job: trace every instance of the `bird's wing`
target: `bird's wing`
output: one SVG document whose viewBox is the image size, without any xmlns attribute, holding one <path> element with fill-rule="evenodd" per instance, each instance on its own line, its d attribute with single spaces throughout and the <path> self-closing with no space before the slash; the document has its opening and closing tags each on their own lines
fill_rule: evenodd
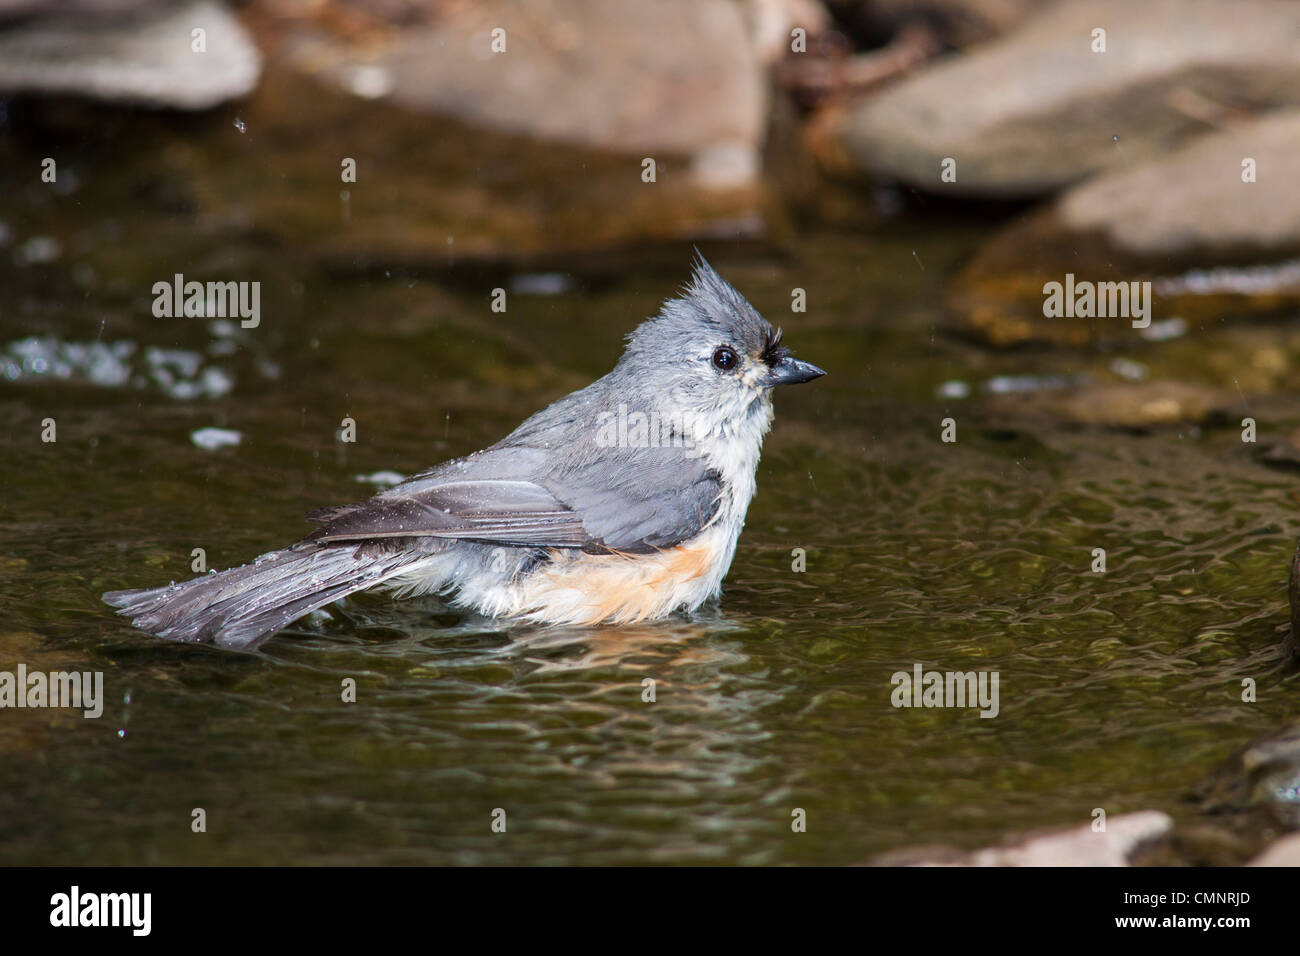
<svg viewBox="0 0 1300 956">
<path fill-rule="evenodd" d="M 592 539 L 610 550 L 641 553 L 672 546 L 693 537 L 716 516 L 723 488 L 719 474 L 699 458 L 683 454 L 681 449 L 646 448 L 642 449 L 619 449 L 616 455 L 605 455 L 541 479 L 546 488 L 582 517 L 583 527 Z"/>
<path fill-rule="evenodd" d="M 539 448 L 497 446 L 420 474 L 363 503 L 313 514 L 323 525 L 307 537 L 319 543 L 407 537 L 435 537 L 521 547 L 548 547 L 641 552 L 667 547 L 694 535 L 716 512 L 719 487 L 716 473 L 692 464 L 674 469 L 666 456 L 645 455 L 643 461 L 595 462 L 556 474 L 547 474 L 552 455 Z"/>
<path fill-rule="evenodd" d="M 313 513 L 310 517 L 322 523 L 307 539 L 321 542 L 410 537 L 436 537 L 471 540 L 517 546 L 582 547 L 590 541 L 579 516 L 531 478 L 545 457 L 532 449 L 491 449 L 432 468 L 360 504 Z"/>
</svg>

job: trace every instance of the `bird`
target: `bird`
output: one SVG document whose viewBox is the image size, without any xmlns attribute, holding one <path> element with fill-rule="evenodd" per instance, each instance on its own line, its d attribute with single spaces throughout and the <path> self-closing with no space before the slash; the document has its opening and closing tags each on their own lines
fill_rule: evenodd
<svg viewBox="0 0 1300 956">
<path fill-rule="evenodd" d="M 382 586 L 400 597 L 440 593 L 455 607 L 524 624 L 588 627 L 653 622 L 718 599 L 753 497 L 762 443 L 773 422 L 772 390 L 777 386 L 804 383 L 826 374 L 820 367 L 793 357 L 781 334 L 696 251 L 689 283 L 626 337 L 625 350 L 611 372 L 532 415 L 503 439 L 480 451 L 434 466 L 364 501 L 307 514 L 319 526 L 296 544 L 264 553 L 248 564 L 157 588 L 106 592 L 102 599 L 139 628 L 163 639 L 250 651 L 298 618 L 355 592 Z"/>
</svg>

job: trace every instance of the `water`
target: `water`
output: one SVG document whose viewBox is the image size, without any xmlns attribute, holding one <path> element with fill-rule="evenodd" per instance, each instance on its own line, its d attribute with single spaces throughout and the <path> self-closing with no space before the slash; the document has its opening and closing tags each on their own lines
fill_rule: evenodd
<svg viewBox="0 0 1300 956">
<path fill-rule="evenodd" d="M 661 625 L 585 630 L 506 627 L 426 601 L 364 595 L 295 626 L 252 655 L 159 643 L 133 630 L 97 600 L 101 591 L 187 579 L 195 547 L 213 568 L 236 564 L 305 534 L 304 511 L 371 495 L 376 472 L 408 473 L 493 442 L 535 409 L 609 370 L 629 330 L 685 280 L 689 248 L 666 247 L 632 267 L 576 267 L 534 292 L 488 270 L 352 269 L 203 217 L 165 198 L 128 203 L 111 164 L 74 204 L 19 190 L 1 254 L 0 355 L 33 338 L 71 373 L 17 375 L 1 383 L 0 668 L 103 670 L 108 701 L 99 721 L 52 710 L 5 711 L 0 720 L 0 863 L 405 863 L 851 863 L 917 843 L 975 848 L 1031 828 L 1089 823 L 1093 810 L 1165 809 L 1184 824 L 1208 821 L 1192 796 L 1225 758 L 1300 718 L 1295 679 L 1284 666 L 1286 571 L 1296 533 L 1297 473 L 1261 466 L 1233 423 L 1138 432 L 1078 428 L 1036 414 L 1034 393 L 1021 407 L 990 403 L 991 381 L 1105 380 L 1115 354 L 986 351 L 943 332 L 943 281 L 988 231 L 988 223 L 910 213 L 867 230 L 803 230 L 788 251 L 706 247 L 716 266 L 786 333 L 786 343 L 830 375 L 780 395 L 747 525 L 719 607 Z M 1232 388 L 1220 365 L 1228 355 L 1250 390 L 1261 350 L 1281 356 L 1274 383 L 1300 365 L 1297 333 L 1280 327 L 1201 330 L 1121 355 L 1161 374 Z M 148 288 L 174 272 L 262 281 L 262 325 L 254 331 L 149 315 Z M 891 708 L 892 673 L 924 668 L 1000 672 L 1000 713 Z M 1300 404 L 1279 387 L 1249 406 L 1276 436 L 1300 424 Z M 14 252 L 56 219 L 62 256 L 38 263 Z M 240 433 L 239 445 L 202 448 L 190 436 L 207 427 Z M 506 314 L 490 312 L 489 291 L 512 287 Z M 335 439 L 343 417 L 357 422 L 355 445 Z M 808 313 L 790 313 L 792 288 L 808 290 Z M 957 442 L 940 442 L 940 419 L 956 419 Z M 58 442 L 41 443 L 42 419 L 56 419 Z M 1258 682 L 1258 702 L 1241 702 L 1243 678 Z M 1107 573 L 1092 573 L 1093 548 L 1107 550 Z M 190 831 L 194 808 L 206 811 L 207 834 Z M 807 811 L 807 833 L 791 832 L 795 809 Z M 807 571 L 792 571 L 793 549 L 806 549 Z M 356 680 L 356 703 L 340 700 L 344 680 Z M 10 169 L 33 146 L 7 146 Z M 507 833 L 491 832 L 496 809 L 505 810 Z M 78 373 L 109 362 L 111 376 Z"/>
</svg>

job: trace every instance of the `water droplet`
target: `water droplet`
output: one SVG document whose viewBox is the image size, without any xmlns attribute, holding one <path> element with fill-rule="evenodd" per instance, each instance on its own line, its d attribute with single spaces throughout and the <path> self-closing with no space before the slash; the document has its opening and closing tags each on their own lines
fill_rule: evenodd
<svg viewBox="0 0 1300 956">
<path fill-rule="evenodd" d="M 234 121 L 233 125 L 241 134 L 246 133 L 246 123 L 242 119 L 237 117 Z"/>
</svg>

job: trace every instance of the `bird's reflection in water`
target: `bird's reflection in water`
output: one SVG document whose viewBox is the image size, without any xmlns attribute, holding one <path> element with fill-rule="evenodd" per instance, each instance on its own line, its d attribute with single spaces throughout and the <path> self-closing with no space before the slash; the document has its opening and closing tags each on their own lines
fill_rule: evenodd
<svg viewBox="0 0 1300 956">
<path fill-rule="evenodd" d="M 277 657 L 291 656 L 299 663 L 311 664 L 311 648 L 326 643 L 336 651 L 343 642 L 371 654 L 429 662 L 430 653 L 440 668 L 472 667 L 489 663 L 508 666 L 520 677 L 539 679 L 561 674 L 571 678 L 587 675 L 624 684 L 631 674 L 661 678 L 689 668 L 696 679 L 748 660 L 739 643 L 726 637 L 744 630 L 744 624 L 725 616 L 716 608 L 653 623 L 595 627 L 507 625 L 492 619 L 452 610 L 435 597 L 421 607 L 364 596 L 331 607 L 329 617 L 303 623 L 286 633 L 294 642 L 292 655 L 270 653 Z"/>
<path fill-rule="evenodd" d="M 736 660 L 739 651 L 736 645 L 708 640 L 736 629 L 738 625 L 720 618 L 703 620 L 683 620 L 644 624 L 590 628 L 562 627 L 512 630 L 508 633 L 511 642 L 500 649 L 502 657 L 523 659 L 535 666 L 534 676 L 611 669 L 626 671 L 666 673 L 694 666 L 706 667 Z"/>
<path fill-rule="evenodd" d="M 763 713 L 779 705 L 787 690 L 754 662 L 742 638 L 754 625 L 715 609 L 652 624 L 594 628 L 504 626 L 498 621 L 461 614 L 435 601 L 425 605 L 366 600 L 331 608 L 331 620 L 304 623 L 268 644 L 269 653 L 286 663 L 345 674 L 383 675 L 367 685 L 366 705 L 346 728 L 351 737 L 384 750 L 387 771 L 400 770 L 438 796 L 439 806 L 458 819 L 477 811 L 478 802 L 514 794 L 519 805 L 565 829 L 577 847 L 636 845 L 634 859 L 720 859 L 740 846 L 761 846 L 773 823 L 768 813 L 754 814 L 755 804 L 786 799 L 781 761 L 767 750 L 772 733 Z M 321 700 L 321 716 L 337 712 L 337 704 Z"/>
</svg>

